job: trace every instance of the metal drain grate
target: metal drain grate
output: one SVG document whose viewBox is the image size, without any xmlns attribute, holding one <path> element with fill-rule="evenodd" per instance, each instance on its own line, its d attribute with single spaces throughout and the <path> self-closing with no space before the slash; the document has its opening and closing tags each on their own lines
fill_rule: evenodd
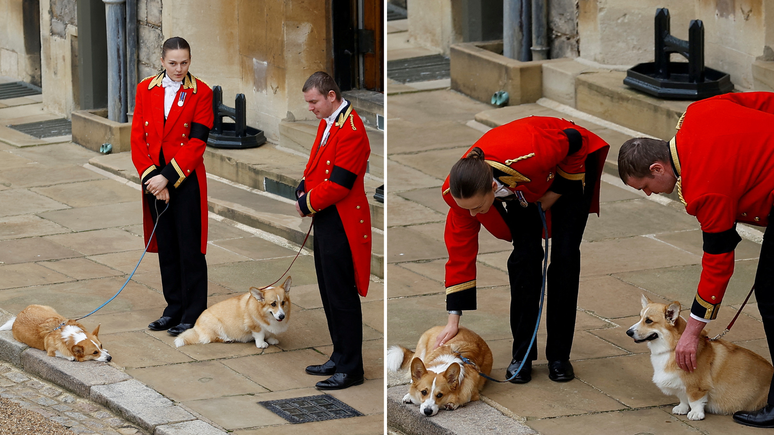
<svg viewBox="0 0 774 435">
<path fill-rule="evenodd" d="M 333 397 L 328 395 L 318 395 L 287 399 L 258 402 L 261 405 L 293 424 L 355 417 L 364 415 L 363 414 L 344 403 Z"/>
<path fill-rule="evenodd" d="M 10 83 L 4 83 L 0 84 L 0 100 L 41 94 L 42 93 L 40 88 L 25 82 L 14 82 Z"/>
<path fill-rule="evenodd" d="M 417 82 L 450 78 L 450 59 L 441 55 L 431 55 L 390 61 L 389 60 L 387 69 L 389 78 L 402 83 Z"/>
<path fill-rule="evenodd" d="M 24 124 L 12 125 L 8 125 L 8 127 L 39 139 L 46 138 L 71 135 L 72 134 L 71 121 L 64 118 L 51 120 Z"/>
</svg>

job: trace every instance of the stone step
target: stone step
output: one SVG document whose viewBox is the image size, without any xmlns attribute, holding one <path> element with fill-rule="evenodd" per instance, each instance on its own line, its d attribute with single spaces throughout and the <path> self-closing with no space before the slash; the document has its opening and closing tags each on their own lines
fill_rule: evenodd
<svg viewBox="0 0 774 435">
<path fill-rule="evenodd" d="M 254 164 L 243 156 L 238 160 L 234 159 L 233 154 L 248 150 L 221 150 L 208 148 L 205 154 L 205 160 L 208 171 L 208 207 L 211 212 L 248 226 L 273 234 L 298 244 L 302 243 L 311 223 L 310 219 L 302 218 L 297 215 L 292 200 L 267 192 L 265 188 L 266 179 L 277 181 L 295 187 L 303 169 L 306 159 L 276 150 L 275 146 L 269 144 L 252 150 L 265 149 L 260 153 L 264 158 L 261 162 Z M 372 275 L 384 278 L 384 234 L 382 229 L 384 222 L 384 209 L 383 204 L 375 202 L 370 194 L 369 202 L 371 206 L 373 231 Z M 139 178 L 131 161 L 130 153 L 119 153 L 94 157 L 88 162 L 93 166 L 138 184 Z M 366 192 L 373 192 L 377 186 L 373 180 L 367 180 Z M 280 165 L 278 159 L 283 159 L 289 169 L 297 166 L 302 169 L 289 171 L 285 166 Z M 311 250 L 313 234 L 305 245 Z M 247 181 L 252 184 L 240 183 L 231 179 L 235 178 Z M 228 174 L 232 178 L 222 176 Z"/>
<path fill-rule="evenodd" d="M 280 132 L 279 146 L 308 156 L 315 139 L 319 121 L 281 121 L 279 126 Z M 371 148 L 371 153 L 367 173 L 376 179 L 382 180 L 382 185 L 384 178 L 384 133 L 381 131 L 366 127 L 368 137 Z"/>
</svg>

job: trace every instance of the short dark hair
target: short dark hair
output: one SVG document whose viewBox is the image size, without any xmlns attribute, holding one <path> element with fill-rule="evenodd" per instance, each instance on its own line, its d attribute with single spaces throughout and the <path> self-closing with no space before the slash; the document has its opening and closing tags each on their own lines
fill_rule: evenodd
<svg viewBox="0 0 774 435">
<path fill-rule="evenodd" d="M 630 177 L 641 178 L 652 176 L 650 166 L 654 163 L 659 162 L 670 163 L 670 152 L 668 142 L 659 139 L 643 138 L 634 138 L 626 141 L 620 148 L 618 158 L 618 171 L 621 179 L 625 184 Z"/>
<path fill-rule="evenodd" d="M 165 58 L 167 51 L 181 49 L 188 50 L 190 58 L 191 53 L 190 46 L 188 42 L 184 38 L 180 37 L 171 37 L 164 42 L 162 48 L 162 58 Z"/>
<path fill-rule="evenodd" d="M 473 197 L 480 194 L 485 194 L 492 190 L 493 175 L 491 166 L 485 160 L 485 156 L 483 151 L 480 147 L 475 147 L 469 151 L 467 155 L 456 162 L 451 169 L 449 177 L 450 181 L 450 191 L 453 197 L 461 199 L 465 199 Z"/>
<path fill-rule="evenodd" d="M 318 90 L 323 96 L 327 96 L 330 91 L 334 91 L 337 101 L 341 101 L 341 92 L 339 87 L 330 75 L 323 71 L 317 71 L 308 78 L 305 83 L 302 90 L 304 93 L 314 88 Z"/>
</svg>

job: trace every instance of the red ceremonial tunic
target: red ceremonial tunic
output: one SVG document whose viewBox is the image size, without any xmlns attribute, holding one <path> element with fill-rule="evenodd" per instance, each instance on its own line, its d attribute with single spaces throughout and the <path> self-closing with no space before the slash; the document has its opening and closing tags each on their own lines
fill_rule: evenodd
<svg viewBox="0 0 774 435">
<path fill-rule="evenodd" d="M 313 214 L 331 206 L 335 206 L 342 221 L 352 255 L 358 292 L 362 296 L 366 296 L 369 284 L 372 242 L 370 210 L 364 187 L 364 177 L 370 152 L 370 146 L 364 125 L 350 104 L 341 111 L 330 131 L 326 143 L 319 146 L 326 127 L 326 120 L 321 120 L 308 162 L 305 169 L 302 183 L 299 187 L 305 194 L 298 199 L 298 204 L 305 215 Z"/>
<path fill-rule="evenodd" d="M 774 199 L 774 93 L 752 92 L 727 94 L 691 103 L 678 124 L 678 132 L 670 144 L 672 161 L 677 174 L 680 178 L 678 188 L 688 213 L 697 217 L 703 232 L 704 242 L 701 275 L 696 297 L 691 310 L 694 316 L 706 319 L 715 319 L 734 267 L 734 250 L 740 239 L 734 227 L 737 221 L 766 227 Z"/>
<path fill-rule="evenodd" d="M 173 190 L 185 182 L 195 182 L 199 184 L 201 211 L 201 253 L 206 254 L 208 228 L 207 187 L 203 156 L 206 146 L 206 138 L 213 125 L 212 91 L 209 86 L 189 73 L 180 86 L 165 123 L 164 110 L 165 91 L 161 84 L 165 73 L 163 72 L 155 76 L 148 77 L 138 84 L 131 133 L 132 160 L 142 182 L 159 174 L 164 175 L 169 181 L 167 188 Z M 143 200 L 143 219 L 146 245 L 154 226 L 147 203 Z M 155 237 L 149 248 L 149 252 L 158 252 Z M 158 169 L 163 164 L 159 160 L 161 151 L 167 163 L 163 170 Z M 196 180 L 187 181 L 187 177 L 195 170 Z"/>
<path fill-rule="evenodd" d="M 492 166 L 494 178 L 514 192 L 521 192 L 527 202 L 537 202 L 553 185 L 569 180 L 585 180 L 585 161 L 592 152 L 598 160 L 595 190 L 590 212 L 599 213 L 599 182 L 609 145 L 596 135 L 570 121 L 558 118 L 533 116 L 514 121 L 490 130 L 473 145 L 482 149 L 487 163 Z M 447 215 L 444 237 L 449 257 L 445 270 L 445 281 L 448 310 L 464 310 L 475 309 L 476 274 L 476 260 L 478 252 L 478 233 L 482 224 L 493 236 L 511 242 L 511 233 L 504 219 L 494 206 L 486 213 L 471 216 L 469 211 L 458 206 L 451 195 L 448 175 L 442 189 L 444 198 L 450 209 Z"/>
</svg>

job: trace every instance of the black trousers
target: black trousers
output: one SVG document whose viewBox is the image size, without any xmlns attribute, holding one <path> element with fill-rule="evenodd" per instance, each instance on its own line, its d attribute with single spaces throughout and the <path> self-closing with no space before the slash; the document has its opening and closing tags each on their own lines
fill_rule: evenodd
<svg viewBox="0 0 774 435">
<path fill-rule="evenodd" d="M 771 223 L 765 230 L 754 283 L 755 289 L 755 295 L 759 311 L 761 315 L 770 353 L 774 358 L 774 227 Z M 770 386 L 768 400 L 768 405 L 774 405 L 774 377 Z"/>
<path fill-rule="evenodd" d="M 591 202 L 595 188 L 596 169 L 588 166 L 592 159 L 587 159 L 588 181 L 584 189 L 579 182 L 574 191 L 563 194 L 551 208 L 551 220 L 550 263 L 547 273 L 546 306 L 546 323 L 547 331 L 546 358 L 550 361 L 569 359 L 574 335 L 581 259 L 580 246 L 587 221 Z M 512 352 L 514 360 L 537 359 L 537 340 L 527 356 L 527 351 L 536 326 L 542 282 L 542 262 L 544 254 L 542 243 L 542 224 L 536 204 L 531 203 L 525 208 L 516 201 L 505 201 L 506 207 L 503 213 L 513 238 L 513 250 L 507 262 L 511 292 L 510 324 L 514 340 Z"/>
<path fill-rule="evenodd" d="M 145 195 L 154 223 L 158 222 L 155 235 L 158 247 L 158 254 L 164 298 L 168 304 L 162 315 L 178 319 L 183 323 L 194 323 L 207 306 L 207 267 L 205 256 L 201 251 L 202 224 L 201 219 L 200 191 L 196 174 L 194 171 L 177 189 L 169 186 L 170 198 L 169 207 L 164 213 L 165 201 L 157 201 L 153 195 Z M 158 219 L 157 213 L 163 213 Z"/>
<path fill-rule="evenodd" d="M 362 314 L 359 296 L 356 285 L 352 255 L 342 221 L 335 206 L 330 206 L 314 215 L 314 256 L 317 279 L 329 331 L 333 344 L 333 351 L 330 359 L 336 364 L 336 372 L 358 377 L 363 375 L 362 340 L 363 342 Z"/>
</svg>

